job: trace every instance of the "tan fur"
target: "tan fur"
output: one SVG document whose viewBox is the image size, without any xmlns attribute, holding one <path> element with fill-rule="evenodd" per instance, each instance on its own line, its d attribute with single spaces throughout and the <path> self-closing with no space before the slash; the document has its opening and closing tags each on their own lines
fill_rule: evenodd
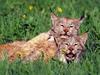
<svg viewBox="0 0 100 75">
<path fill-rule="evenodd" d="M 0 47 L 0 58 L 2 59 L 4 57 L 4 53 L 5 51 L 8 55 L 9 58 L 14 52 L 15 52 L 20 49 L 21 49 L 21 47 L 24 43 L 25 45 L 25 41 L 16 41 L 14 42 L 5 44 L 1 44 Z"/>
<path fill-rule="evenodd" d="M 20 51 L 19 49 L 14 55 L 15 59 L 16 57 L 16 56 L 20 55 L 20 58 L 24 60 L 34 60 L 38 59 L 43 55 L 44 56 L 44 60 L 46 60 L 46 61 L 51 58 L 55 56 L 56 48 L 56 46 L 53 39 L 49 39 L 51 40 L 47 39 L 49 38 L 49 33 L 41 33 L 41 34 L 32 39 L 28 41 L 27 40 L 27 44 L 26 42 L 22 47 Z"/>
<path fill-rule="evenodd" d="M 49 33 L 41 33 L 41 34 L 30 40 L 26 42 L 17 42 L 9 43 L 4 45 L 0 45 L 0 51 L 1 51 L 0 53 L 2 53 L 2 52 L 5 48 L 8 52 L 10 62 L 11 61 L 17 58 L 18 57 L 19 57 L 23 60 L 25 61 L 29 60 L 34 61 L 32 60 L 36 60 L 42 57 L 43 54 L 43 56 L 45 61 L 47 61 L 55 56 L 56 54 L 57 47 L 56 46 L 53 37 L 52 39 L 48 39 L 49 37 Z M 63 62 L 66 62 L 67 60 L 69 61 L 74 60 L 76 61 L 80 59 L 80 57 L 79 57 L 84 47 L 84 45 L 87 39 L 87 33 L 85 33 L 81 36 L 78 36 L 66 38 L 66 35 L 65 38 L 64 37 L 62 41 L 59 42 L 61 42 L 59 47 L 60 51 L 58 59 Z M 66 54 L 69 54 L 71 49 L 72 51 L 72 53 L 77 55 L 75 56 L 77 57 L 69 58 L 67 57 L 66 59 Z M 77 45 L 77 46 L 75 45 L 76 43 Z M 72 49 L 73 47 L 73 51 Z"/>
<path fill-rule="evenodd" d="M 55 45 L 53 37 L 52 39 L 48 39 L 49 37 L 49 33 L 41 33 L 41 34 L 26 42 L 24 41 L 16 41 L 12 43 L 2 44 L 0 46 L 0 57 L 3 58 L 3 51 L 6 51 L 8 55 L 10 61 L 14 60 L 19 57 L 24 60 L 34 60 L 39 59 L 43 54 L 44 60 L 48 61 L 47 60 L 55 56 L 56 49 L 56 45 Z"/>
</svg>

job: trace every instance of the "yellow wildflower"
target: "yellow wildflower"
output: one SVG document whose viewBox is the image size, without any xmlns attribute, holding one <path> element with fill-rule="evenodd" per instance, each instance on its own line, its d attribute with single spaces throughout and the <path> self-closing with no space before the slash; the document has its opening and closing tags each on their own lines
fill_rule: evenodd
<svg viewBox="0 0 100 75">
<path fill-rule="evenodd" d="M 66 49 L 63 48 L 62 51 L 64 54 L 66 51 Z"/>
<path fill-rule="evenodd" d="M 24 18 L 25 20 L 26 16 L 25 13 L 23 16 L 22 14 L 22 18 Z"/>
<path fill-rule="evenodd" d="M 22 58 L 23 57 L 23 53 L 19 51 L 16 53 L 19 58 Z"/>
<path fill-rule="evenodd" d="M 29 7 L 30 12 L 33 8 L 33 6 L 31 4 Z"/>
<path fill-rule="evenodd" d="M 62 13 L 63 11 L 61 7 L 57 7 L 56 11 L 57 9 L 57 13 L 58 12 Z"/>
<path fill-rule="evenodd" d="M 31 51 L 29 50 L 19 50 L 21 51 L 17 51 L 16 54 L 19 58 L 22 58 L 28 55 Z"/>
</svg>

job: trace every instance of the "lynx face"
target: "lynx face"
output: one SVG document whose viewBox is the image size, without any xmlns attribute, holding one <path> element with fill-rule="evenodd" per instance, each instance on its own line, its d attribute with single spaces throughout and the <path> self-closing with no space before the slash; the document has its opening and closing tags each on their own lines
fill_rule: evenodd
<svg viewBox="0 0 100 75">
<path fill-rule="evenodd" d="M 58 36 L 62 35 L 66 35 L 70 36 L 77 35 L 77 32 L 80 26 L 80 25 L 83 21 L 85 17 L 83 15 L 82 17 L 78 19 L 74 19 L 63 17 L 57 17 L 56 15 L 52 14 L 51 13 L 52 27 L 52 31 L 54 32 L 54 36 L 60 35 Z"/>
<path fill-rule="evenodd" d="M 85 41 L 86 43 L 87 37 L 87 33 L 84 34 L 80 36 L 74 37 L 70 37 L 64 40 L 61 44 L 59 48 L 60 50 L 60 60 L 64 62 L 76 60 L 74 61 L 78 61 L 80 58 L 82 52 L 83 52 Z"/>
</svg>

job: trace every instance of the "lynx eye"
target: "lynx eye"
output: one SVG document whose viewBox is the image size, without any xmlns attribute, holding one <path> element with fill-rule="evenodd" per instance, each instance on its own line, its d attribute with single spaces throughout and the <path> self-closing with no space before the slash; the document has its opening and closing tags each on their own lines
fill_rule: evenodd
<svg viewBox="0 0 100 75">
<path fill-rule="evenodd" d="M 69 26 L 72 28 L 74 26 Z"/>
<path fill-rule="evenodd" d="M 72 28 L 73 27 L 73 23 L 70 23 L 69 26 L 70 27 Z"/>
<path fill-rule="evenodd" d="M 77 44 L 77 43 L 73 45 L 75 46 L 79 45 Z"/>
<path fill-rule="evenodd" d="M 66 43 L 67 46 L 70 44 Z"/>
<path fill-rule="evenodd" d="M 65 27 L 63 26 L 65 25 L 61 24 L 62 27 Z"/>
</svg>

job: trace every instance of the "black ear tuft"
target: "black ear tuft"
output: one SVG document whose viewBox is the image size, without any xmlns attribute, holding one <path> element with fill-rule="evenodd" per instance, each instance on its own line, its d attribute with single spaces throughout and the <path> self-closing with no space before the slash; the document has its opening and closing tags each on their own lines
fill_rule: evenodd
<svg viewBox="0 0 100 75">
<path fill-rule="evenodd" d="M 85 17 L 84 13 L 80 18 L 80 20 L 83 20 Z"/>
<path fill-rule="evenodd" d="M 81 24 L 84 20 L 85 18 L 86 20 L 86 14 L 83 14 L 79 19 Z"/>
<path fill-rule="evenodd" d="M 85 11 L 80 18 L 80 21 L 85 19 L 87 17 Z"/>
</svg>

